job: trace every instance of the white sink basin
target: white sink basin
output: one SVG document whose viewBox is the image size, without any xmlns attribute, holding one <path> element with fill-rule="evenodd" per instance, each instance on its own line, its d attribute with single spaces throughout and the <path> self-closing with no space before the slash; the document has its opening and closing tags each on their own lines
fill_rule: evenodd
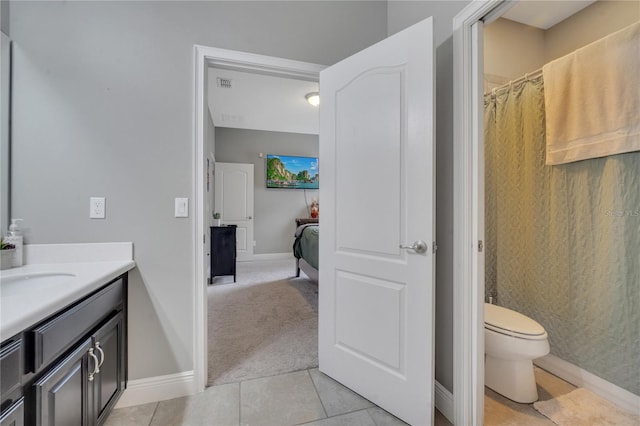
<svg viewBox="0 0 640 426">
<path fill-rule="evenodd" d="M 75 277 L 75 274 L 58 272 L 36 272 L 30 273 L 20 274 L 2 277 L 0 279 L 0 288 L 4 297 L 10 295 L 18 290 L 34 290 L 58 285 L 69 281 Z"/>
</svg>

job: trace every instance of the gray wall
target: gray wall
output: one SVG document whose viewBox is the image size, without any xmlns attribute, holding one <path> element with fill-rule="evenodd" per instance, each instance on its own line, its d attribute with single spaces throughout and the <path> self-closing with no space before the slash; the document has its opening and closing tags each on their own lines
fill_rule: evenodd
<svg viewBox="0 0 640 426">
<path fill-rule="evenodd" d="M 216 160 L 222 162 L 254 164 L 254 179 L 255 183 L 254 202 L 254 238 L 256 242 L 255 254 L 280 253 L 291 253 L 296 217 L 308 217 L 307 204 L 311 202 L 312 197 L 318 198 L 318 190 L 284 189 L 267 189 L 265 181 L 266 177 L 266 154 L 292 155 L 312 157 L 318 157 L 318 135 L 221 128 L 219 126 L 216 130 Z M 259 153 L 264 153 L 264 158 L 259 158 Z"/>
<path fill-rule="evenodd" d="M 436 51 L 436 186 L 436 236 L 438 244 L 438 250 L 436 262 L 436 297 L 435 372 L 436 380 L 450 391 L 453 391 L 453 210 L 453 39 L 453 17 L 467 5 L 469 1 L 389 1 L 388 6 L 388 35 L 393 34 L 429 16 L 434 16 L 434 39 Z"/>
<path fill-rule="evenodd" d="M 385 2 L 217 2 L 46 2 L 12 2 L 10 12 L 11 35 L 14 41 L 14 90 L 13 215 L 24 218 L 26 243 L 60 243 L 133 241 L 137 266 L 130 279 L 129 378 L 138 379 L 193 370 L 193 331 L 192 218 L 173 218 L 174 197 L 190 197 L 192 185 L 193 44 L 201 44 L 329 65 L 386 37 L 387 8 Z M 106 196 L 106 220 L 88 220 L 88 197 Z"/>
<path fill-rule="evenodd" d="M 9 13 L 10 5 L 9 1 L 2 0 L 0 3 L 0 30 L 9 36 L 10 34 L 10 24 Z"/>
</svg>

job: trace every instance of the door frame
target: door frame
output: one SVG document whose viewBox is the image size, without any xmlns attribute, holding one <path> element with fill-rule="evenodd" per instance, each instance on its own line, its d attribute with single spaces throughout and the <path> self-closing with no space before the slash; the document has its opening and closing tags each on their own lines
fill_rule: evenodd
<svg viewBox="0 0 640 426">
<path fill-rule="evenodd" d="M 207 109 L 208 67 L 215 67 L 311 81 L 319 81 L 319 73 L 325 66 L 317 64 L 199 45 L 194 45 L 193 56 L 193 86 L 192 171 L 193 169 L 191 195 L 193 202 L 194 217 L 192 221 L 193 295 L 193 387 L 195 392 L 204 391 L 207 381 L 208 368 L 207 289 L 207 278 L 204 272 L 206 247 L 204 243 L 208 217 L 205 197 L 206 173 L 205 131 Z"/>
<path fill-rule="evenodd" d="M 453 378 L 455 425 L 483 425 L 484 419 L 484 255 L 479 248 L 479 243 L 484 240 L 484 188 L 482 96 L 483 66 L 483 26 L 504 14 L 506 10 L 516 4 L 517 0 L 480 0 L 469 3 L 453 20 L 454 100 L 454 144 L 453 148 L 454 164 L 454 243 L 453 300 Z"/>
</svg>

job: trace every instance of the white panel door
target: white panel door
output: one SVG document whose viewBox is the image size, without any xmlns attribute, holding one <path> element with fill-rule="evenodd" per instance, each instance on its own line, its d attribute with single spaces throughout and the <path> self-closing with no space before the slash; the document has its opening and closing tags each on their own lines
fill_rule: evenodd
<svg viewBox="0 0 640 426">
<path fill-rule="evenodd" d="M 320 136 L 322 223 L 320 232 L 319 305 L 319 364 L 320 370 L 412 425 L 430 424 L 433 420 L 434 358 L 434 213 L 434 72 L 432 22 L 430 18 L 320 72 L 321 99 L 320 120 Z"/>
<path fill-rule="evenodd" d="M 254 192 L 254 164 L 248 164 L 215 162 L 215 211 L 220 212 L 223 225 L 237 225 L 236 237 L 237 241 L 237 261 L 245 261 L 253 259 L 253 237 L 254 233 L 253 226 Z"/>
</svg>

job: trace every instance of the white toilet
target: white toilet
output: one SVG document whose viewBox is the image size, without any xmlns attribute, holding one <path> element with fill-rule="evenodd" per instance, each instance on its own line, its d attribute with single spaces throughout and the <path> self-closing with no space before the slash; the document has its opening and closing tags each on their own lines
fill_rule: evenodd
<svg viewBox="0 0 640 426">
<path fill-rule="evenodd" d="M 534 320 L 524 315 L 509 309 L 495 305 L 485 303 L 484 322 L 485 350 L 485 385 L 500 394 L 514 401 L 521 403 L 532 403 L 538 399 L 532 360 L 543 356 L 549 353 L 548 337 L 544 328 Z"/>
</svg>

